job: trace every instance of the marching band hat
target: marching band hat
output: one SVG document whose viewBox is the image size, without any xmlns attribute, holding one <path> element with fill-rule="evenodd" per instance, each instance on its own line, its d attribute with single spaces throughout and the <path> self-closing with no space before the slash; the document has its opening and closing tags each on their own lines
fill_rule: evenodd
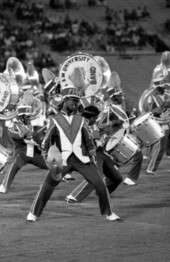
<svg viewBox="0 0 170 262">
<path fill-rule="evenodd" d="M 100 114 L 100 110 L 95 106 L 91 105 L 87 107 L 86 107 L 83 112 L 82 115 L 83 116 L 88 119 L 89 118 L 93 116 L 94 116 L 94 117 L 99 115 Z"/>
<path fill-rule="evenodd" d="M 164 68 L 160 65 L 159 65 L 157 66 L 156 66 L 153 72 L 152 80 L 155 87 L 160 86 L 162 86 L 162 88 L 165 84 L 165 75 L 163 69 Z"/>
<path fill-rule="evenodd" d="M 108 82 L 108 87 L 111 88 L 121 88 L 121 81 L 119 75 L 116 71 L 113 71 L 113 73 L 112 71 L 109 79 Z"/>
<path fill-rule="evenodd" d="M 111 97 L 121 94 L 123 94 L 123 92 L 121 88 L 109 88 L 107 91 L 108 95 Z"/>
<path fill-rule="evenodd" d="M 76 88 L 75 87 L 70 85 L 71 86 L 68 86 L 62 89 L 62 92 L 63 98 L 68 97 L 73 97 L 79 99 L 80 99 L 81 95 L 81 91 Z"/>
<path fill-rule="evenodd" d="M 54 91 L 56 93 L 54 94 L 59 93 L 60 93 L 60 87 L 59 78 L 57 77 L 54 79 L 52 79 L 47 82 L 44 87 L 44 91 L 48 94 L 50 95 L 53 94 Z"/>
<path fill-rule="evenodd" d="M 26 78 L 22 86 L 23 91 L 30 90 L 32 89 L 32 86 L 29 80 L 27 79 Z"/>
<path fill-rule="evenodd" d="M 30 116 L 32 113 L 32 107 L 28 105 L 21 105 L 19 106 L 18 107 L 18 116 L 25 115 L 26 115 Z"/>
<path fill-rule="evenodd" d="M 121 81 L 119 75 L 116 71 L 115 71 L 111 72 L 111 73 L 108 83 L 108 87 L 107 92 L 110 97 L 124 93 L 123 92 L 121 86 Z"/>
<path fill-rule="evenodd" d="M 170 68 L 170 51 L 164 51 L 161 56 L 161 62 L 167 69 Z"/>
</svg>

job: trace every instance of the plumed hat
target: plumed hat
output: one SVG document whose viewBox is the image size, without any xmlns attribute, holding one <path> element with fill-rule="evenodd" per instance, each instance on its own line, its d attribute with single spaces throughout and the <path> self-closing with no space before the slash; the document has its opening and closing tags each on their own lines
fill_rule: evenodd
<svg viewBox="0 0 170 262">
<path fill-rule="evenodd" d="M 168 69 L 169 68 L 170 70 L 170 51 L 164 51 L 161 56 L 161 63 Z"/>
<path fill-rule="evenodd" d="M 165 84 L 165 76 L 164 71 L 162 65 L 157 65 L 159 66 L 156 66 L 153 72 L 152 79 L 153 83 L 155 87 L 160 86 L 164 86 Z"/>
<path fill-rule="evenodd" d="M 54 80 L 56 77 L 56 75 L 52 72 L 50 72 L 52 71 L 46 68 L 43 68 L 42 70 L 42 74 L 45 84 L 49 82 L 50 80 Z"/>
<path fill-rule="evenodd" d="M 44 87 L 43 87 L 46 94 L 51 95 L 55 92 L 56 94 L 59 93 L 60 93 L 60 88 L 61 90 L 60 84 L 59 77 L 58 77 L 52 72 L 48 69 L 47 68 L 43 68 L 42 71 L 42 75 L 45 83 Z"/>
<path fill-rule="evenodd" d="M 55 91 L 55 94 L 60 93 L 60 86 L 59 79 L 57 76 L 54 80 L 52 79 L 47 82 L 44 87 L 45 94 L 46 92 L 48 95 L 52 95 Z"/>
<path fill-rule="evenodd" d="M 71 86 L 68 86 L 64 88 L 63 88 L 61 93 L 62 93 L 63 98 L 68 97 L 73 97 L 79 99 L 80 99 L 81 95 L 81 91 L 76 88 L 75 87 L 70 85 Z"/>
<path fill-rule="evenodd" d="M 114 96 L 115 95 L 122 94 L 123 92 L 121 86 L 121 81 L 119 76 L 117 72 L 113 71 L 111 74 L 110 78 L 108 82 L 108 87 L 107 91 L 110 97 Z"/>
</svg>

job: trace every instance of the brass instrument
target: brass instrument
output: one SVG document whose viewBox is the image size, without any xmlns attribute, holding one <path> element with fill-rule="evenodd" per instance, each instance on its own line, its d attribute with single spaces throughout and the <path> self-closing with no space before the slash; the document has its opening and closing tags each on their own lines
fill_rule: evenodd
<svg viewBox="0 0 170 262">
<path fill-rule="evenodd" d="M 111 75 L 111 71 L 109 65 L 105 59 L 103 57 L 99 56 L 94 56 L 94 57 L 97 61 L 101 67 L 103 75 L 103 80 L 101 85 L 100 88 L 106 88 Z"/>
<path fill-rule="evenodd" d="M 153 87 L 146 89 L 142 94 L 139 100 L 138 106 L 139 108 L 139 110 L 141 114 L 144 113 L 148 112 L 149 111 L 148 104 L 149 97 L 150 97 L 154 94 L 155 90 L 155 88 Z"/>
<path fill-rule="evenodd" d="M 149 88 L 144 91 L 139 100 L 138 106 L 141 114 L 149 112 L 152 112 L 153 108 L 152 107 L 154 103 L 156 92 L 157 94 L 157 88 L 160 87 L 164 88 L 165 90 L 164 94 L 165 98 L 164 99 L 166 100 L 162 101 L 162 102 L 170 100 L 170 91 L 169 74 L 169 70 L 165 68 L 165 66 L 161 63 L 155 67 L 153 71 L 152 78 Z M 162 113 L 159 117 L 155 117 L 156 120 L 161 124 L 166 124 L 170 123 L 170 110 L 168 107 L 165 111 L 165 109 L 163 110 L 162 108 Z M 157 107 L 160 107 L 159 103 L 156 104 L 158 104 Z"/>
<path fill-rule="evenodd" d="M 27 77 L 32 87 L 34 87 L 38 88 L 39 86 L 39 76 L 37 71 L 34 66 L 30 61 L 27 65 Z"/>
<path fill-rule="evenodd" d="M 0 76 L 0 119 L 6 121 L 10 120 L 13 118 L 17 115 L 17 111 L 16 107 L 19 100 L 19 87 L 18 85 L 13 77 L 3 73 L 1 73 Z"/>
<path fill-rule="evenodd" d="M 0 94 L 1 92 L 0 99 L 0 119 L 6 121 L 8 121 L 17 116 L 17 104 L 18 104 L 21 92 L 20 92 L 26 78 L 26 74 L 23 66 L 21 62 L 15 57 L 11 57 L 7 59 L 6 68 L 4 72 L 0 74 Z"/>
<path fill-rule="evenodd" d="M 4 72 L 4 73 L 13 77 L 16 81 L 18 85 L 22 87 L 26 78 L 26 74 L 23 66 L 21 62 L 15 57 L 11 57 L 9 58 L 8 59 L 6 64 L 6 68 Z"/>
</svg>

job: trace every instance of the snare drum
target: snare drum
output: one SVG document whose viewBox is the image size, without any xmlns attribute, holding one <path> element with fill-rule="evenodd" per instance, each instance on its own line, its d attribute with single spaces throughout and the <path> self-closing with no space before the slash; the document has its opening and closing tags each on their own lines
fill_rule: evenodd
<svg viewBox="0 0 170 262">
<path fill-rule="evenodd" d="M 8 152 L 7 154 L 7 149 L 5 148 L 1 145 L 0 146 L 0 168 L 4 166 L 7 161 L 9 157 Z"/>
<path fill-rule="evenodd" d="M 139 149 L 139 146 L 136 140 L 133 136 L 134 135 L 129 134 L 125 134 L 115 146 L 115 142 L 113 138 L 111 138 L 111 139 L 106 146 L 106 151 L 116 159 L 120 164 L 124 164 L 128 162 L 135 154 Z"/>
<path fill-rule="evenodd" d="M 7 109 L 9 110 L 13 110 L 16 106 L 19 100 L 19 87 L 17 84 L 17 83 L 14 78 L 6 74 L 0 74 L 0 112 L 2 112 Z"/>
<path fill-rule="evenodd" d="M 85 97 L 89 97 L 94 95 L 99 89 L 101 86 L 103 82 L 103 74 L 102 69 L 99 63 L 98 62 L 92 55 L 84 53 L 79 52 L 79 53 L 72 54 L 74 55 L 68 57 L 61 66 L 59 72 L 59 77 L 62 89 L 66 88 L 67 86 L 74 85 L 75 70 L 79 69 L 81 70 L 84 78 L 85 87 L 84 94 L 85 92 Z"/>
<path fill-rule="evenodd" d="M 136 136 L 142 143 L 145 146 L 150 146 L 159 140 L 164 136 L 164 132 L 160 125 L 155 119 L 152 114 L 148 112 L 148 113 L 143 114 L 134 120 L 134 121 L 131 126 L 131 130 L 132 134 Z"/>
</svg>

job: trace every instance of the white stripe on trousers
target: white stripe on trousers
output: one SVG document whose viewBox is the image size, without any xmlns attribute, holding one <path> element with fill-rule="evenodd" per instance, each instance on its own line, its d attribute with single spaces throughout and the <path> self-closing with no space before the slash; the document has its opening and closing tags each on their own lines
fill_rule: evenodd
<svg viewBox="0 0 170 262">
<path fill-rule="evenodd" d="M 160 151 L 161 147 L 161 140 L 160 140 L 154 144 L 151 149 L 150 153 L 149 164 L 147 170 L 149 171 L 153 171 L 153 170 L 155 166 L 156 161 Z"/>
</svg>

